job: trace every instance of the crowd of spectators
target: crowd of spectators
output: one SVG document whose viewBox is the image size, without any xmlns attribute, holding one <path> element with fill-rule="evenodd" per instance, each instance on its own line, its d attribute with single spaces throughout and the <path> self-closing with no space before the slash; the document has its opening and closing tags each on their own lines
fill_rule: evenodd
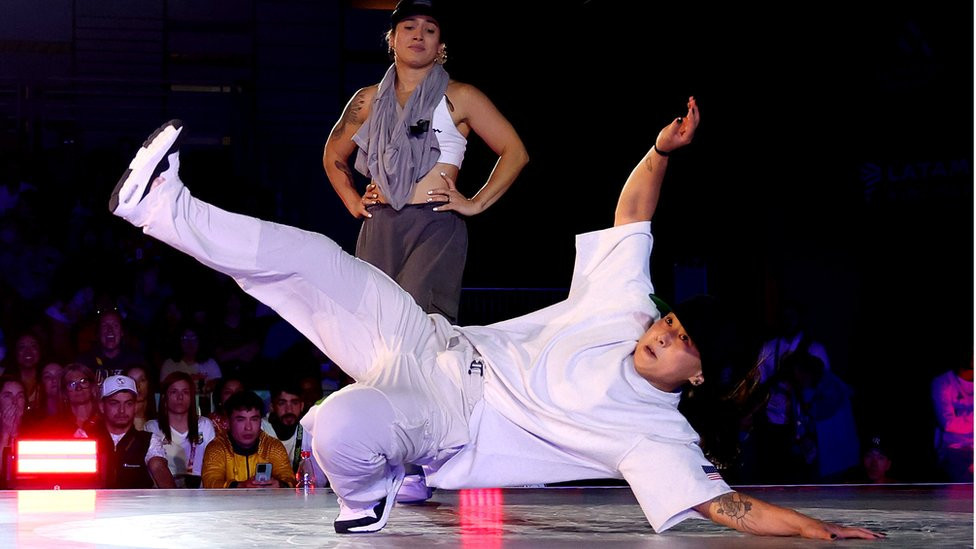
<svg viewBox="0 0 976 549">
<path fill-rule="evenodd" d="M 222 404 L 246 389 L 261 420 L 258 427 L 262 448 L 281 433 L 281 461 L 271 472 L 287 486 L 300 453 L 301 433 L 297 423 L 304 409 L 352 380 L 275 314 L 243 293 L 234 282 L 162 247 L 106 214 L 102 201 L 73 196 L 70 204 L 55 196 L 41 204 L 41 194 L 32 184 L 8 180 L 0 181 L 0 352 L 0 446 L 4 451 L 0 488 L 16 486 L 9 465 L 15 440 L 29 438 L 94 438 L 102 442 L 100 486 L 130 487 L 159 486 L 200 487 L 205 476 L 206 450 L 214 440 L 234 440 L 233 413 Z M 108 472 L 136 468 L 144 473 L 117 478 Z M 123 388 L 107 395 L 109 383 L 124 379 Z M 167 464 L 168 478 L 157 471 L 160 457 Z M 136 442 L 124 437 L 130 429 L 140 433 Z M 131 460 L 133 452 L 145 458 L 140 466 Z"/>
</svg>

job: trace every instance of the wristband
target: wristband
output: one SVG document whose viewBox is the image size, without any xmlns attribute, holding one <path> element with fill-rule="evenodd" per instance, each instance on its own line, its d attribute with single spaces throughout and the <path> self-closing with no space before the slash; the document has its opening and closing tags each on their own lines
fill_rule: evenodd
<svg viewBox="0 0 976 549">
<path fill-rule="evenodd" d="M 670 152 L 661 150 L 654 144 L 652 148 L 655 151 L 661 156 L 664 157 L 668 157 L 670 153 Z"/>
</svg>

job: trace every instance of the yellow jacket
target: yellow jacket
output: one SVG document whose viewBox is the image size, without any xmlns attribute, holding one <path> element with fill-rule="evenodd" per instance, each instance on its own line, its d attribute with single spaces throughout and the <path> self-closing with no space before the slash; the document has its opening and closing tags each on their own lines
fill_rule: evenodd
<svg viewBox="0 0 976 549">
<path fill-rule="evenodd" d="M 204 488 L 229 488 L 232 482 L 242 482 L 253 478 L 256 470 L 256 465 L 261 462 L 272 463 L 272 477 L 292 488 L 296 482 L 288 454 L 281 442 L 263 432 L 259 435 L 257 452 L 249 457 L 235 453 L 226 431 L 219 434 L 206 446 L 202 472 L 202 483 Z"/>
</svg>

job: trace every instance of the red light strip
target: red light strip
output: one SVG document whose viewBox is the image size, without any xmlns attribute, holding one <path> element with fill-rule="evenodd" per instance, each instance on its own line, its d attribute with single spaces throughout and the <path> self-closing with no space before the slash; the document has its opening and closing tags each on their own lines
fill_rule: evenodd
<svg viewBox="0 0 976 549">
<path fill-rule="evenodd" d="M 504 526 L 505 515 L 503 493 L 501 489 L 493 488 L 489 489 L 473 489 L 461 490 L 459 494 L 459 507 L 461 538 L 461 545 L 463 549 L 499 549 L 503 546 Z"/>
<path fill-rule="evenodd" d="M 97 469 L 97 446 L 95 440 L 80 439 L 76 440 L 20 440 L 17 444 L 17 474 L 32 473 L 95 473 Z"/>
</svg>

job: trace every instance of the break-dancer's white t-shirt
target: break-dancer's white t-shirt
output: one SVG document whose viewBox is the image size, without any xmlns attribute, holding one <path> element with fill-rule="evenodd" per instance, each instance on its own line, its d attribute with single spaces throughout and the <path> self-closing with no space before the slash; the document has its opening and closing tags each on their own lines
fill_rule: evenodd
<svg viewBox="0 0 976 549">
<path fill-rule="evenodd" d="M 690 508 L 731 491 L 697 445 L 698 435 L 677 410 L 680 394 L 661 392 L 637 374 L 632 358 L 636 343 L 659 314 L 647 294 L 652 293 L 649 259 L 653 241 L 649 221 L 578 235 L 575 267 L 568 299 L 540 311 L 486 327 L 466 327 L 460 329 L 485 359 L 484 399 L 475 407 L 469 422 L 471 441 L 439 468 L 428 472 L 428 483 L 445 488 L 503 486 L 593 478 L 623 478 L 629 483 L 651 525 L 660 532 L 691 516 L 701 517 Z"/>
</svg>

